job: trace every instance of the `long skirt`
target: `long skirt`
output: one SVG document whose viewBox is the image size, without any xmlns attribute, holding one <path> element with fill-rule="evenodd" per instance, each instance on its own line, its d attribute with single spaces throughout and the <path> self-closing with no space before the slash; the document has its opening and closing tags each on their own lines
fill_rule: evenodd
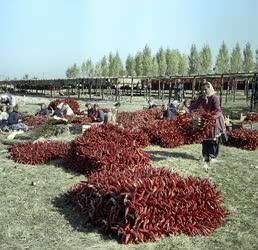
<svg viewBox="0 0 258 250">
<path fill-rule="evenodd" d="M 218 139 L 216 140 L 204 140 L 202 143 L 202 154 L 205 159 L 212 158 L 217 158 L 219 154 L 219 143 Z"/>
</svg>

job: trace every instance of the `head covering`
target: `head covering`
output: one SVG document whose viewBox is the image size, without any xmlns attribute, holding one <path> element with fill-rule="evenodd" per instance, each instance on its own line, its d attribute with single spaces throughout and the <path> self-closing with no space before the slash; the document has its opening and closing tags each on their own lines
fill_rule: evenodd
<svg viewBox="0 0 258 250">
<path fill-rule="evenodd" d="M 3 101 L 7 101 L 8 99 L 8 95 L 4 94 L 2 95 L 1 96 L 1 100 Z"/>
<path fill-rule="evenodd" d="M 206 82 L 204 86 L 204 88 L 205 88 L 207 92 L 207 96 L 211 96 L 215 94 L 216 93 L 211 83 L 210 82 Z"/>
</svg>

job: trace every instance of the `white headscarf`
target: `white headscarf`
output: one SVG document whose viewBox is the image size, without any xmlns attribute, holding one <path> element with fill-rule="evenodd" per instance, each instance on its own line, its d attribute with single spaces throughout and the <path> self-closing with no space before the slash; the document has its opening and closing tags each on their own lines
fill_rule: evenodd
<svg viewBox="0 0 258 250">
<path fill-rule="evenodd" d="M 204 86 L 205 86 L 205 88 L 207 91 L 207 96 L 211 96 L 215 94 L 216 93 L 211 83 L 210 82 L 206 82 Z"/>
</svg>

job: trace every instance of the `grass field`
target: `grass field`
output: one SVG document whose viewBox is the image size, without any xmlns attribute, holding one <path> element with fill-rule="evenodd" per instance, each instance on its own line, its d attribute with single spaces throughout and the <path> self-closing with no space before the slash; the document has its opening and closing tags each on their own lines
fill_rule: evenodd
<svg viewBox="0 0 258 250">
<path fill-rule="evenodd" d="M 62 166 L 62 161 L 53 161 L 48 164 L 34 166 L 17 164 L 10 159 L 7 149 L 9 143 L 1 137 L 0 150 L 0 159 L 1 163 L 0 170 L 0 249 L 149 249 L 258 249 L 258 243 L 258 164 L 258 151 L 248 151 L 227 147 L 221 147 L 220 162 L 215 163 L 206 172 L 199 159 L 201 152 L 201 145 L 189 145 L 171 149 L 166 149 L 155 146 L 151 146 L 145 149 L 150 154 L 153 167 L 165 167 L 183 176 L 196 176 L 209 179 L 224 196 L 224 203 L 229 213 L 226 224 L 207 237 L 200 236 L 196 237 L 190 237 L 183 235 L 167 237 L 156 242 L 142 244 L 123 246 L 110 237 L 97 232 L 92 226 L 86 225 L 76 212 L 64 202 L 63 194 L 73 185 L 86 177 L 65 170 Z M 32 103 L 23 106 L 31 112 L 36 107 L 31 98 Z M 142 107 L 143 103 L 139 101 L 135 107 Z M 127 109 L 133 109 L 133 104 L 128 104 Z"/>
</svg>

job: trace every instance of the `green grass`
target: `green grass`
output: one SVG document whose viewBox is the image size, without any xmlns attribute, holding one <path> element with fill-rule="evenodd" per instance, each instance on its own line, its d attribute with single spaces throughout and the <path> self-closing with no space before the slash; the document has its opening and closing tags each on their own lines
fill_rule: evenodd
<svg viewBox="0 0 258 250">
<path fill-rule="evenodd" d="M 7 151 L 8 144 L 13 144 L 16 140 L 9 142 L 2 138 L 0 145 L 0 249 L 70 249 L 182 249 L 186 250 L 209 249 L 257 249 L 258 243 L 258 195 L 257 191 L 258 183 L 258 151 L 246 151 L 239 149 L 227 147 L 221 147 L 220 162 L 213 165 L 206 172 L 199 158 L 201 154 L 201 145 L 188 145 L 173 149 L 166 149 L 155 146 L 151 146 L 145 149 L 150 153 L 153 167 L 165 167 L 183 176 L 194 176 L 208 179 L 215 184 L 224 196 L 225 206 L 230 214 L 227 219 L 227 223 L 208 237 L 190 237 L 183 235 L 167 237 L 156 242 L 125 246 L 108 236 L 104 236 L 89 225 L 86 225 L 73 208 L 65 203 L 63 196 L 69 188 L 79 181 L 86 178 L 81 175 L 76 175 L 63 169 L 61 161 L 54 161 L 48 164 L 34 166 L 18 164 L 11 160 Z M 134 103 L 125 105 L 122 103 L 121 109 L 124 111 L 137 109 L 141 109 L 146 101 L 136 97 Z M 234 107 L 243 107 L 244 101 L 241 96 L 234 105 Z M 27 105 L 26 107 L 32 114 L 36 107 L 35 105 Z"/>
<path fill-rule="evenodd" d="M 221 161 L 211 166 L 209 170 L 205 171 L 199 158 L 201 150 L 201 145 L 189 145 L 178 148 L 172 149 L 166 149 L 155 146 L 151 146 L 145 149 L 151 154 L 153 166 L 168 168 L 184 176 L 196 176 L 210 179 L 222 193 L 225 199 L 225 206 L 230 213 L 224 226 L 218 229 L 208 237 L 189 237 L 184 235 L 167 237 L 157 242 L 134 245 L 124 246 L 108 236 L 104 236 L 91 227 L 84 224 L 80 217 L 71 207 L 66 204 L 62 196 L 71 186 L 84 178 L 84 176 L 78 176 L 63 169 L 60 161 L 51 162 L 50 164 L 33 166 L 17 164 L 8 158 L 8 152 L 2 149 L 0 153 L 1 164 L 0 171 L 0 196 L 1 200 L 0 207 L 0 249 L 255 249 L 258 244 L 258 211 L 258 197 L 257 193 L 258 173 L 258 166 L 257 151 L 252 152 L 226 147 L 221 147 Z"/>
</svg>

